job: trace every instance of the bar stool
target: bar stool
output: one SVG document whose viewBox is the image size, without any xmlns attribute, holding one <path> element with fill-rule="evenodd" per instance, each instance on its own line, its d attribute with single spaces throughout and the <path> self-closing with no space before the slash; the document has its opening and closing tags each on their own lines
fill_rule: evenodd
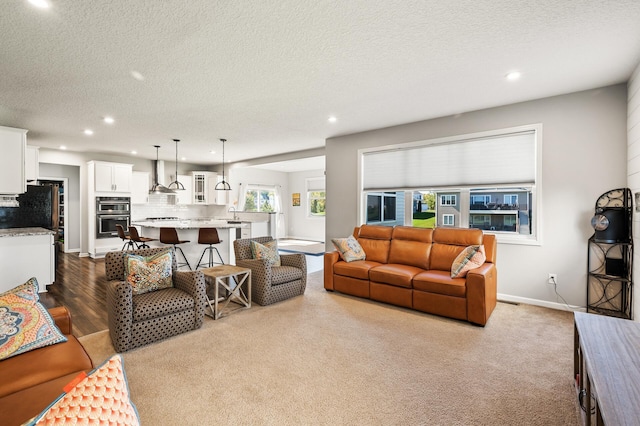
<svg viewBox="0 0 640 426">
<path fill-rule="evenodd" d="M 127 251 L 136 249 L 136 247 L 135 243 L 128 234 L 127 236 L 122 225 L 118 224 L 116 224 L 116 228 L 118 235 L 124 242 L 123 246 L 121 250 L 122 251 L 124 251 L 126 246 L 127 247 Z"/>
<path fill-rule="evenodd" d="M 129 226 L 129 235 L 131 239 L 132 240 L 137 243 L 138 243 L 138 249 L 148 248 L 151 247 L 147 244 L 147 242 L 156 241 L 156 239 L 145 237 L 143 237 L 139 236 L 137 229 L 135 226 Z"/>
<path fill-rule="evenodd" d="M 217 248 L 212 245 L 219 244 L 223 242 L 223 241 L 219 239 L 219 236 L 216 228 L 200 228 L 198 236 L 198 244 L 206 244 L 209 246 L 204 249 L 197 265 L 196 269 L 200 268 L 201 266 L 212 267 L 214 263 L 221 264 L 225 264 Z M 214 249 L 221 262 L 213 262 L 213 253 Z M 207 263 L 201 263 L 207 251 L 209 255 Z"/>
<path fill-rule="evenodd" d="M 185 262 L 183 263 L 178 262 L 177 267 L 186 265 L 191 271 L 192 269 L 182 249 L 176 245 L 178 244 L 189 243 L 189 240 L 179 240 L 177 232 L 175 228 L 162 227 L 160 230 L 160 242 L 164 244 L 169 244 L 173 245 L 176 256 L 176 261 L 178 250 L 181 254 Z"/>
</svg>

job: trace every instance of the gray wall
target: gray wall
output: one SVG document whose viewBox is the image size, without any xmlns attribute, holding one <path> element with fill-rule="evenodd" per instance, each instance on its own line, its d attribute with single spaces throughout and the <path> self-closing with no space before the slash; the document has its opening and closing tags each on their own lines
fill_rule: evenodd
<svg viewBox="0 0 640 426">
<path fill-rule="evenodd" d="M 439 138 L 538 123 L 543 125 L 541 190 L 539 196 L 541 207 L 541 245 L 499 244 L 497 265 L 499 273 L 498 290 L 501 298 L 553 307 L 562 307 L 562 302 L 547 282 L 548 272 L 558 273 L 558 293 L 571 305 L 584 307 L 586 303 L 586 264 L 587 240 L 593 233 L 590 223 L 596 199 L 607 190 L 626 186 L 627 124 L 627 88 L 625 84 L 472 112 L 345 136 L 328 139 L 325 146 L 327 190 L 326 242 L 332 238 L 348 236 L 359 222 L 357 203 L 360 195 L 357 185 L 357 149 Z"/>
</svg>

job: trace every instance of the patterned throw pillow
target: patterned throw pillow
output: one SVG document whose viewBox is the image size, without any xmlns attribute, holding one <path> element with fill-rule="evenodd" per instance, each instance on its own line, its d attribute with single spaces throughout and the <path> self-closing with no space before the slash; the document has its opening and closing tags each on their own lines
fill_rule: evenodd
<svg viewBox="0 0 640 426">
<path fill-rule="evenodd" d="M 65 392 L 45 410 L 31 421 L 28 425 L 106 424 L 113 425 L 139 425 L 140 421 L 136 406 L 130 401 L 129 389 L 123 366 L 122 355 L 116 354 L 86 376 L 84 374 L 65 387 Z"/>
<path fill-rule="evenodd" d="M 0 360 L 8 358 L 35 349 L 54 344 L 68 341 L 56 326 L 54 321 L 45 307 L 39 303 L 38 284 L 35 276 L 25 283 L 0 295 Z"/>
<path fill-rule="evenodd" d="M 133 294 L 141 294 L 173 286 L 172 277 L 172 254 L 170 248 L 154 255 L 146 257 L 131 254 L 125 255 L 125 280 L 131 285 Z"/>
<path fill-rule="evenodd" d="M 278 250 L 277 244 L 277 240 L 274 240 L 261 244 L 254 241 L 251 241 L 251 246 L 252 254 L 254 259 L 264 259 L 273 266 L 281 266 L 281 262 Z"/>
<path fill-rule="evenodd" d="M 353 236 L 350 236 L 346 238 L 336 238 L 331 240 L 333 244 L 337 250 L 340 254 L 341 258 L 346 262 L 350 262 L 358 260 L 366 260 L 366 255 L 364 251 L 358 242 Z"/>
<path fill-rule="evenodd" d="M 468 271 L 479 267 L 486 262 L 485 250 L 483 245 L 474 245 L 467 247 L 457 256 L 452 265 L 451 276 L 453 278 L 461 278 L 466 276 Z"/>
</svg>

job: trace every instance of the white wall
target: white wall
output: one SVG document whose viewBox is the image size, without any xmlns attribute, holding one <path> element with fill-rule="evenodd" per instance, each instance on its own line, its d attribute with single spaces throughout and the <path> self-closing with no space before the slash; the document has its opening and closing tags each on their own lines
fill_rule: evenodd
<svg viewBox="0 0 640 426">
<path fill-rule="evenodd" d="M 628 140 L 627 186 L 629 187 L 634 195 L 640 191 L 640 63 L 633 73 L 628 83 L 628 116 L 627 120 Z M 640 278 L 640 215 L 634 212 L 632 225 L 633 233 L 634 250 L 633 269 L 633 279 L 634 281 Z M 635 283 L 632 290 L 636 293 L 632 296 L 633 304 L 632 309 L 633 319 L 640 322 L 640 287 Z M 637 204 L 633 207 L 638 208 Z"/>
<path fill-rule="evenodd" d="M 586 270 L 587 240 L 593 233 L 590 223 L 596 199 L 607 190 L 626 186 L 627 88 L 625 84 L 483 110 L 329 139 L 326 143 L 327 212 L 325 241 L 349 235 L 355 226 L 361 224 L 357 209 L 358 192 L 357 183 L 357 150 L 362 148 L 424 140 L 539 123 L 543 125 L 542 169 L 540 201 L 542 205 L 542 245 L 535 246 L 499 244 L 497 265 L 499 273 L 498 291 L 504 298 L 553 307 L 561 307 L 561 301 L 547 282 L 548 272 L 558 273 L 558 291 L 569 304 L 584 307 L 586 303 Z"/>
<path fill-rule="evenodd" d="M 324 177 L 324 170 L 315 170 L 313 171 L 295 172 L 289 173 L 289 193 L 285 200 L 287 207 L 289 221 L 288 222 L 288 231 L 287 236 L 291 238 L 312 240 L 313 241 L 324 241 L 325 233 L 325 217 L 311 217 L 308 213 L 309 209 L 308 202 L 306 195 L 306 179 L 311 178 L 320 178 Z M 300 193 L 300 206 L 292 206 L 292 200 L 291 195 L 294 193 Z"/>
</svg>

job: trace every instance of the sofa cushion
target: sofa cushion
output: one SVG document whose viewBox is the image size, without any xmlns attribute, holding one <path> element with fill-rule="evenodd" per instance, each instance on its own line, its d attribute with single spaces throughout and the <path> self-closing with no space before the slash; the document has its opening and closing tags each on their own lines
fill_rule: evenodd
<svg viewBox="0 0 640 426">
<path fill-rule="evenodd" d="M 138 322 L 155 318 L 167 316 L 167 315 L 188 310 L 194 310 L 194 298 L 186 292 L 176 288 L 168 288 L 164 289 L 137 295 L 132 298 L 133 302 L 133 321 Z"/>
<path fill-rule="evenodd" d="M 67 341 L 66 337 L 59 331 L 49 313 L 39 302 L 39 286 L 35 277 L 22 284 L 0 295 L 0 360 L 15 356 L 38 348 Z"/>
<path fill-rule="evenodd" d="M 375 282 L 385 284 L 401 287 L 410 288 L 412 287 L 412 280 L 414 276 L 423 271 L 423 269 L 407 265 L 397 264 L 387 264 L 385 265 L 381 265 L 373 268 L 369 271 L 369 275 L 371 282 Z"/>
<path fill-rule="evenodd" d="M 473 245 L 466 248 L 457 256 L 452 265 L 451 276 L 453 278 L 462 278 L 466 277 L 468 271 L 482 266 L 485 262 L 486 258 L 483 245 Z"/>
<path fill-rule="evenodd" d="M 439 227 L 434 229 L 433 236 L 433 242 L 437 243 L 461 246 L 465 247 L 471 245 L 480 245 L 483 241 L 483 234 L 482 230 L 476 229 L 444 227 Z"/>
<path fill-rule="evenodd" d="M 350 236 L 346 238 L 337 238 L 331 239 L 334 246 L 340 255 L 341 258 L 346 262 L 350 262 L 358 260 L 366 260 L 366 254 L 358 242 L 353 236 Z"/>
<path fill-rule="evenodd" d="M 28 425 L 61 424 L 118 424 L 134 426 L 140 424 L 138 413 L 135 405 L 131 402 L 129 388 L 124 370 L 122 356 L 118 354 L 108 359 L 99 367 L 84 377 L 79 377 L 77 383 L 70 383 L 65 392 L 44 411 Z"/>
<path fill-rule="evenodd" d="M 132 294 L 136 295 L 171 287 L 173 286 L 172 277 L 172 253 L 170 247 L 165 250 L 149 256 L 144 256 L 129 254 L 124 257 L 125 267 L 125 280 L 132 288 Z"/>
<path fill-rule="evenodd" d="M 451 278 L 450 271 L 429 270 L 421 272 L 413 277 L 413 285 L 414 291 L 422 291 L 444 295 L 458 297 L 466 297 L 466 280 L 463 278 Z"/>
<path fill-rule="evenodd" d="M 383 263 L 388 263 L 388 259 L 393 227 L 366 225 L 362 225 L 358 231 L 357 239 L 366 254 L 366 259 L 374 262 Z"/>
<path fill-rule="evenodd" d="M 272 278 L 271 283 L 275 285 L 279 284 L 288 283 L 292 281 L 298 280 L 302 279 L 302 269 L 296 267 L 290 266 L 273 266 L 272 269 Z"/>
<path fill-rule="evenodd" d="M 354 278 L 368 280 L 369 278 L 369 270 L 374 267 L 381 265 L 381 263 L 368 260 L 362 261 L 356 261 L 348 263 L 346 262 L 337 262 L 334 266 L 334 273 L 338 275 Z"/>
</svg>

